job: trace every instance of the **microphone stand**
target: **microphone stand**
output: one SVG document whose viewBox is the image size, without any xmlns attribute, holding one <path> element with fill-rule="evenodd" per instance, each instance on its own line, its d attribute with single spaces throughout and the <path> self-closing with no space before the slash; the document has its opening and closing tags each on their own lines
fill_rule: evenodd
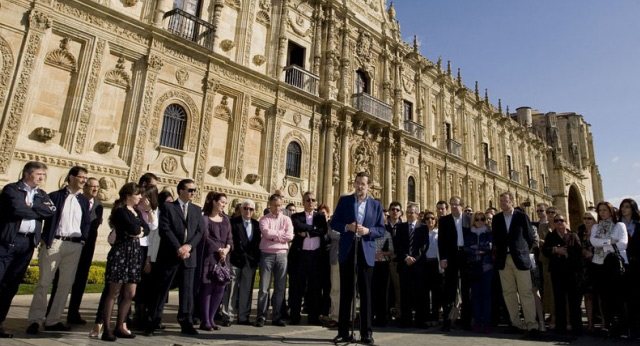
<svg viewBox="0 0 640 346">
<path fill-rule="evenodd" d="M 356 231 L 354 235 L 355 239 L 354 258 L 354 265 L 353 269 L 354 273 L 353 284 L 353 289 L 351 313 L 351 332 L 350 336 L 351 340 L 355 341 L 355 330 L 356 308 L 356 302 L 358 271 L 358 248 L 361 241 L 361 236 L 357 234 L 357 227 L 358 225 L 356 220 Z"/>
</svg>

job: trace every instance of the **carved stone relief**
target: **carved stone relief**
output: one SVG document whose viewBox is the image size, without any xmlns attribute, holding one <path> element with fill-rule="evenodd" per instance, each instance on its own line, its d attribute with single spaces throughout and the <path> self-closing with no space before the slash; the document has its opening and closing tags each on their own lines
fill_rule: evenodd
<svg viewBox="0 0 640 346">
<path fill-rule="evenodd" d="M 9 86 L 9 79 L 11 75 L 11 71 L 13 67 L 13 58 L 11 50 L 7 42 L 1 37 L 0 38 L 0 99 L 0 110 L 4 109 L 4 105 L 6 93 Z"/>
<path fill-rule="evenodd" d="M 52 51 L 48 52 L 45 58 L 45 63 L 46 63 L 70 72 L 77 72 L 77 64 L 76 59 L 73 55 L 69 50 L 69 46 L 70 38 L 63 38 L 60 43 L 59 48 Z"/>
<path fill-rule="evenodd" d="M 168 156 L 162 161 L 161 165 L 163 172 L 167 174 L 171 174 L 175 172 L 178 167 L 178 163 L 177 159 L 172 156 Z"/>
<path fill-rule="evenodd" d="M 178 69 L 175 74 L 175 76 L 177 83 L 181 86 L 183 86 L 189 79 L 189 73 L 184 69 Z"/>
<path fill-rule="evenodd" d="M 219 105 L 215 107 L 214 112 L 214 116 L 221 119 L 226 121 L 230 121 L 232 116 L 232 112 L 229 106 L 228 105 L 228 96 L 224 95 L 221 100 Z"/>
<path fill-rule="evenodd" d="M 118 60 L 115 68 L 107 72 L 105 76 L 105 82 L 112 85 L 123 88 L 127 91 L 130 87 L 131 83 L 131 78 L 129 74 L 125 70 L 125 61 L 124 57 L 120 57 Z"/>
<path fill-rule="evenodd" d="M 198 137 L 199 119 L 200 118 L 198 108 L 196 104 L 188 94 L 179 90 L 170 90 L 158 98 L 155 105 L 152 117 L 152 128 L 151 128 L 149 141 L 156 144 L 159 139 L 159 130 L 162 122 L 160 118 L 164 111 L 164 108 L 168 105 L 168 101 L 172 99 L 178 100 L 184 103 L 188 109 L 188 114 L 189 133 L 187 134 L 188 142 L 186 143 L 189 151 L 195 151 L 195 149 Z"/>
<path fill-rule="evenodd" d="M 310 158 L 310 147 L 308 142 L 304 135 L 298 131 L 295 130 L 290 132 L 285 136 L 281 142 L 282 144 L 282 150 L 280 154 L 280 167 L 285 167 L 286 152 L 289 142 L 295 140 L 301 147 L 302 151 L 302 155 L 300 175 L 302 177 L 307 177 L 307 170 L 309 166 Z"/>
</svg>

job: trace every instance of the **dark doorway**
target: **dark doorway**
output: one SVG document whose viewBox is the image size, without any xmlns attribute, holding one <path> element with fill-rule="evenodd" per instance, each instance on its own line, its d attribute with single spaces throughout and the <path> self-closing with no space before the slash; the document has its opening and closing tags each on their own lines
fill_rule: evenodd
<svg viewBox="0 0 640 346">
<path fill-rule="evenodd" d="M 304 69 L 305 67 L 305 48 L 289 40 L 288 45 L 288 51 L 287 66 L 296 65 Z"/>
</svg>

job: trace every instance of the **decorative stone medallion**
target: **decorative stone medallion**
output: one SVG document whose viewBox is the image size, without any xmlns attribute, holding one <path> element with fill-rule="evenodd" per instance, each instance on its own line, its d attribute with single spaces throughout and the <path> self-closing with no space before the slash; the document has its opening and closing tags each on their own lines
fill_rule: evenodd
<svg viewBox="0 0 640 346">
<path fill-rule="evenodd" d="M 162 162 L 161 167 L 162 165 L 162 170 L 167 174 L 171 174 L 177 170 L 178 164 L 177 160 L 173 157 L 171 156 L 167 156 Z"/>
</svg>

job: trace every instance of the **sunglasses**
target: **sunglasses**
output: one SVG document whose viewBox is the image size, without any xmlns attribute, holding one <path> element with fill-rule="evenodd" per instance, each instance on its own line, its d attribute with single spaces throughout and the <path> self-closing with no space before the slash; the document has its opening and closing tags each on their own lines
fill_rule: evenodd
<svg viewBox="0 0 640 346">
<path fill-rule="evenodd" d="M 563 223 L 566 221 L 563 219 L 555 219 L 554 222 L 557 223 Z"/>
<path fill-rule="evenodd" d="M 306 202 L 311 203 L 312 202 L 316 202 L 316 199 L 307 199 Z"/>
<path fill-rule="evenodd" d="M 190 193 L 196 193 L 197 191 L 198 190 L 194 188 L 192 189 L 188 189 L 186 190 Z"/>
<path fill-rule="evenodd" d="M 486 218 L 475 218 L 476 223 L 477 222 L 482 221 L 482 222 L 486 221 Z"/>
<path fill-rule="evenodd" d="M 546 214 L 556 214 L 556 212 L 554 211 L 546 211 Z"/>
<path fill-rule="evenodd" d="M 539 213 L 545 212 L 545 210 L 541 209 L 536 211 Z"/>
<path fill-rule="evenodd" d="M 254 208 L 247 207 L 243 207 L 244 210 L 247 211 L 254 211 Z"/>
<path fill-rule="evenodd" d="M 466 210 L 465 213 L 470 214 L 474 213 L 473 212 L 472 210 Z"/>
<path fill-rule="evenodd" d="M 594 218 L 590 217 L 584 217 L 583 220 L 594 220 Z"/>
<path fill-rule="evenodd" d="M 396 208 L 391 208 L 390 211 L 400 212 L 401 210 L 402 209 Z"/>
</svg>

